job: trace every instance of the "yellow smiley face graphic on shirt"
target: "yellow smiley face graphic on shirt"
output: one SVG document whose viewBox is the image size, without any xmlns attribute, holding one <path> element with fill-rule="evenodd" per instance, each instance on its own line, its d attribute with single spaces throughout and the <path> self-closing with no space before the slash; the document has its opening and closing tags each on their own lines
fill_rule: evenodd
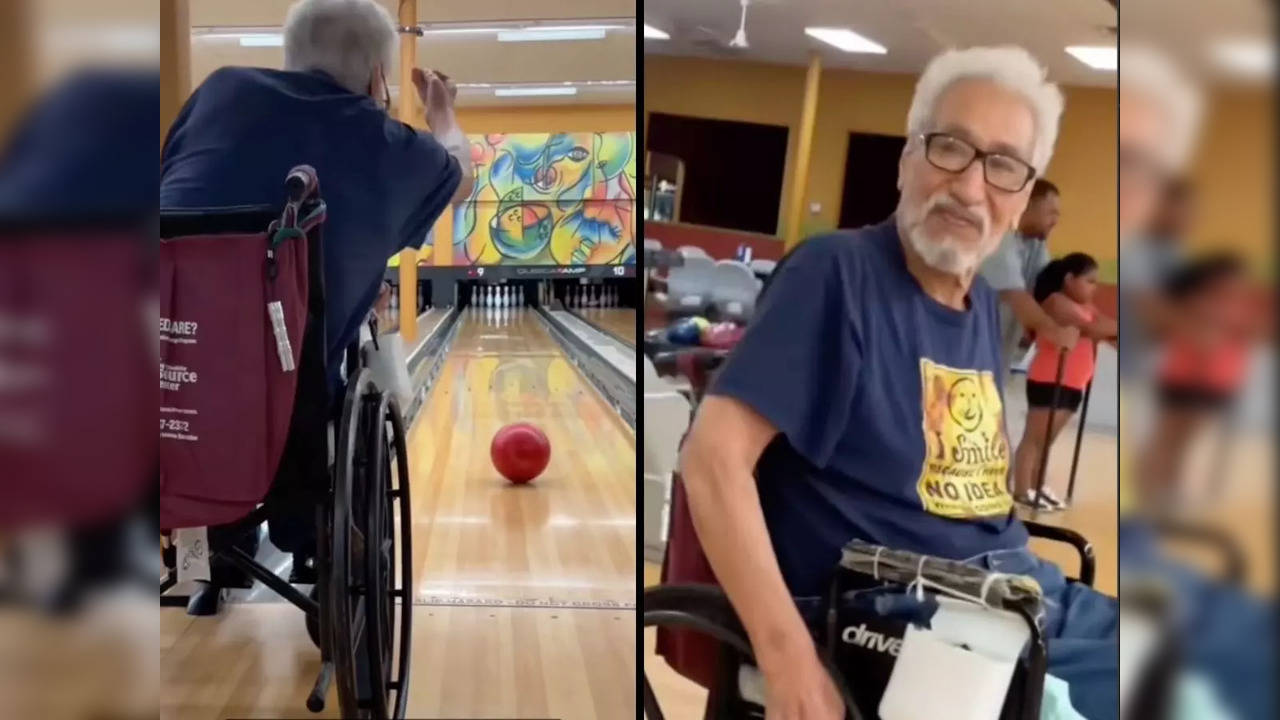
<svg viewBox="0 0 1280 720">
<path fill-rule="evenodd" d="M 923 358 L 920 362 L 923 411 L 922 426 L 925 443 L 925 455 L 917 485 L 917 491 L 925 511 L 948 518 L 967 519 L 1007 514 L 1013 505 L 1007 487 L 1009 452 L 1002 422 L 1002 405 L 992 371 L 951 368 Z"/>
<path fill-rule="evenodd" d="M 949 394 L 948 403 L 950 414 L 953 420 L 968 433 L 977 429 L 981 423 L 983 416 L 983 406 L 978 384 L 972 377 L 962 377 L 952 383 Z"/>
</svg>

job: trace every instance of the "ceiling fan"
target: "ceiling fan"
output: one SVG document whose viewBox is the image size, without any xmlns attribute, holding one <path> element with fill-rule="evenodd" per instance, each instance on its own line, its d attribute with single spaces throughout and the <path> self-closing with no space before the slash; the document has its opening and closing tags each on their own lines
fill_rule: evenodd
<svg viewBox="0 0 1280 720">
<path fill-rule="evenodd" d="M 731 39 L 725 40 L 720 32 L 704 26 L 697 26 L 697 29 L 703 36 L 693 41 L 697 45 L 720 52 L 730 52 L 749 48 L 745 27 L 747 13 L 750 0 L 740 0 L 741 10 L 740 23 L 736 33 Z"/>
</svg>

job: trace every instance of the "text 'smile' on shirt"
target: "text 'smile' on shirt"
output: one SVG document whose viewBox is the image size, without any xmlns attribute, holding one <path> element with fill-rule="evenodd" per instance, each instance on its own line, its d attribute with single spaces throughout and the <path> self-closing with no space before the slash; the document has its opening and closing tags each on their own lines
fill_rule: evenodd
<svg viewBox="0 0 1280 720">
<path fill-rule="evenodd" d="M 432 136 L 393 119 L 369 96 L 351 93 L 323 73 L 229 67 L 214 72 L 191 96 L 172 126 L 162 154 L 160 202 L 161 210 L 224 207 L 261 204 L 284 205 L 284 179 L 291 168 L 304 163 L 316 169 L 327 210 L 324 238 L 327 356 L 331 390 L 341 384 L 339 369 L 344 350 L 355 338 L 377 295 L 389 258 L 404 248 L 421 246 L 436 219 L 446 208 L 461 179 L 460 165 Z"/>
<path fill-rule="evenodd" d="M 846 542 L 856 538 L 890 547 L 954 559 L 1025 545 L 1028 533 L 1013 514 L 1006 479 L 1012 460 L 1005 429 L 999 383 L 1001 362 L 996 297 L 982 279 L 975 279 L 966 311 L 953 310 L 927 297 L 909 272 L 893 218 L 882 224 L 807 240 L 778 268 L 748 330 L 719 375 L 711 393 L 739 399 L 771 422 L 786 440 L 772 444 L 757 468 L 759 494 L 772 540 L 788 587 L 797 596 L 822 594 Z"/>
</svg>

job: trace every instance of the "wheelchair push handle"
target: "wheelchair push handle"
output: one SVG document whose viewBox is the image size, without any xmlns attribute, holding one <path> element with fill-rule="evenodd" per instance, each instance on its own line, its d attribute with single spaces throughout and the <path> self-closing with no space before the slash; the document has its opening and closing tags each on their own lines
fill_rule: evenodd
<svg viewBox="0 0 1280 720">
<path fill-rule="evenodd" d="M 299 165 L 292 169 L 286 179 L 286 188 L 290 203 L 300 203 L 318 193 L 318 177 L 314 168 L 308 165 Z"/>
</svg>

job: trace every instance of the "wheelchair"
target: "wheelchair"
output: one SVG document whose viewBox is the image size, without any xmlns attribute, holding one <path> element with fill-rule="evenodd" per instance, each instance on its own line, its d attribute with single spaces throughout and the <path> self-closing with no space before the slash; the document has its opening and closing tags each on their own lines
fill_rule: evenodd
<svg viewBox="0 0 1280 720">
<path fill-rule="evenodd" d="M 1039 718 L 1049 643 L 1040 626 L 1042 609 L 1038 586 L 1028 579 L 999 574 L 961 563 L 854 541 L 846 545 L 826 597 L 798 600 L 822 660 L 843 699 L 847 718 L 876 717 L 898 659 L 882 649 L 902 642 L 911 622 L 849 603 L 849 598 L 861 593 L 928 585 L 931 602 L 940 595 L 965 598 L 972 604 L 1018 616 L 1028 629 L 1027 649 L 1016 663 L 1000 716 L 1003 720 Z M 679 674 L 709 690 L 704 719 L 764 718 L 764 695 L 749 640 L 725 593 L 720 589 L 698 543 L 679 476 L 674 477 L 671 488 L 669 532 L 662 569 L 662 585 L 645 590 L 642 603 L 642 625 L 658 629 L 658 652 Z M 645 349 L 660 374 L 685 376 L 691 383 L 691 398 L 696 404 L 728 352 L 699 348 L 679 351 L 654 339 Z M 1092 586 L 1097 572 L 1093 549 L 1084 536 L 1064 528 L 1024 521 L 1030 535 L 1072 545 L 1079 557 L 1079 577 L 1070 579 Z M 643 710 L 648 720 L 662 720 L 666 717 L 646 672 L 642 684 Z M 843 638 L 851 631 L 855 639 L 874 636 L 875 643 L 850 643 Z"/>
<path fill-rule="evenodd" d="M 161 439 L 160 514 L 162 531 L 209 527 L 208 557 L 212 571 L 232 569 L 262 583 L 303 611 L 308 632 L 320 651 L 322 666 L 306 704 L 312 712 L 323 712 L 330 684 L 335 684 L 342 718 L 403 719 L 408 695 L 412 610 L 411 504 L 405 429 L 398 402 L 378 386 L 354 345 L 345 352 L 345 392 L 331 399 L 325 338 L 322 228 L 326 210 L 314 170 L 299 165 L 285 179 L 285 206 L 165 211 L 161 213 Z M 314 560 L 314 588 L 309 596 L 255 560 L 240 540 L 255 537 L 264 521 L 280 549 Z M 175 582 L 178 559 L 172 550 L 165 559 L 171 571 L 160 592 Z"/>
</svg>

